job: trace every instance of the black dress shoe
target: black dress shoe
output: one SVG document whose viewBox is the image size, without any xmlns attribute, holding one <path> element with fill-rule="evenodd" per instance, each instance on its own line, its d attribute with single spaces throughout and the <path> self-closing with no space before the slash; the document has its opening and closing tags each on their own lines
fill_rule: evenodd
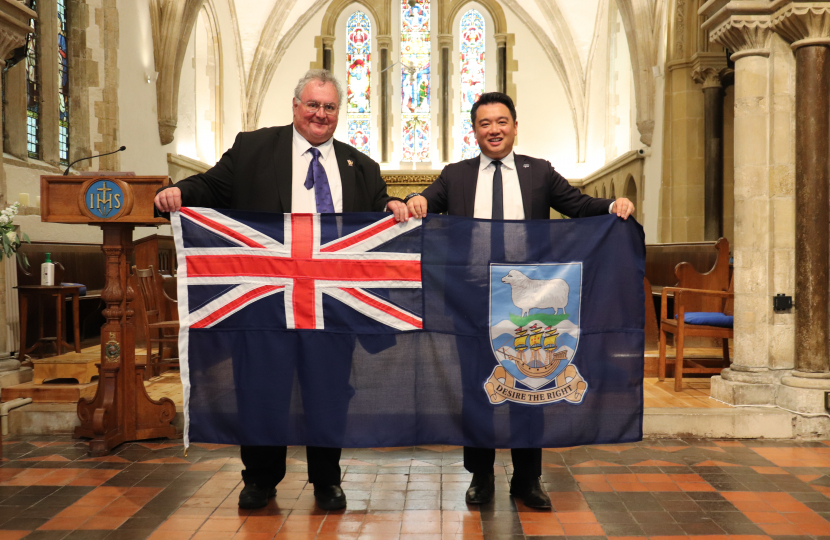
<svg viewBox="0 0 830 540">
<path fill-rule="evenodd" d="M 511 483 L 510 494 L 515 497 L 520 499 L 527 507 L 539 509 L 551 509 L 551 502 L 549 497 L 542 487 L 540 480 L 541 479 L 537 478 L 530 481 L 514 481 Z"/>
<path fill-rule="evenodd" d="M 314 496 L 317 504 L 321 509 L 329 511 L 344 509 L 346 506 L 346 497 L 343 491 L 339 485 L 327 485 L 319 486 L 315 485 L 314 490 Z"/>
<path fill-rule="evenodd" d="M 469 504 L 485 504 L 489 502 L 493 499 L 495 489 L 494 474 L 474 473 L 470 486 L 466 493 L 466 502 Z"/>
<path fill-rule="evenodd" d="M 239 496 L 239 508 L 246 509 L 256 509 L 265 507 L 268 503 L 268 499 L 276 496 L 276 489 L 272 488 L 268 489 L 254 484 L 246 484 Z"/>
</svg>

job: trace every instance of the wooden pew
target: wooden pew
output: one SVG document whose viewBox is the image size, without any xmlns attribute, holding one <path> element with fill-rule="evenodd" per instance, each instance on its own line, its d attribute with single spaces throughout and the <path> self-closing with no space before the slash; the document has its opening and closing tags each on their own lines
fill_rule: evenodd
<svg viewBox="0 0 830 540">
<path fill-rule="evenodd" d="M 659 322 L 656 315 L 661 309 L 661 292 L 664 287 L 682 286 L 683 287 L 724 291 L 728 289 L 730 276 L 729 245 L 725 237 L 717 241 L 680 243 L 646 244 L 645 282 L 649 284 L 646 290 L 646 340 L 645 377 L 656 377 L 658 372 L 657 351 L 659 344 Z"/>
<path fill-rule="evenodd" d="M 134 250 L 130 266 L 134 266 L 139 269 L 147 269 L 152 265 L 157 274 L 157 298 L 164 298 L 164 291 L 169 296 L 174 297 L 169 290 L 165 289 L 165 282 L 170 280 L 175 274 L 177 263 L 173 236 L 159 235 L 151 235 L 134 241 Z M 141 348 L 146 346 L 146 318 L 143 300 L 138 292 L 138 283 L 135 277 L 131 275 L 130 282 L 136 293 L 135 304 L 136 322 L 135 320 L 136 346 Z M 178 313 L 176 304 L 165 302 L 159 315 L 160 320 L 178 320 Z M 150 372 L 145 370 L 145 376 L 150 377 Z"/>
</svg>

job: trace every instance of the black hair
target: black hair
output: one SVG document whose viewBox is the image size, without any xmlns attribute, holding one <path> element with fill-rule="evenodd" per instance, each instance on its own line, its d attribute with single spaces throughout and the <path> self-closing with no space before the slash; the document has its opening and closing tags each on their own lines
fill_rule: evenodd
<svg viewBox="0 0 830 540">
<path fill-rule="evenodd" d="M 515 122 L 517 118 L 516 110 L 512 99 L 507 94 L 499 92 L 489 92 L 481 95 L 472 107 L 471 112 L 471 120 L 473 125 L 475 126 L 477 109 L 480 105 L 484 105 L 496 103 L 500 103 L 506 106 L 510 112 L 513 120 Z"/>
</svg>

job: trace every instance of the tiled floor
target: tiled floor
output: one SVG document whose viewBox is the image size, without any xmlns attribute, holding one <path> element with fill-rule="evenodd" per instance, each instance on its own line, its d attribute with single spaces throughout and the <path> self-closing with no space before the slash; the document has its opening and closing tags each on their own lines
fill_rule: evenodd
<svg viewBox="0 0 830 540">
<path fill-rule="evenodd" d="M 633 444 L 545 450 L 543 481 L 553 500 L 553 512 L 531 511 L 508 496 L 509 452 L 497 453 L 497 495 L 494 502 L 480 508 L 466 506 L 463 498 L 470 478 L 461 465 L 460 447 L 431 447 L 343 450 L 343 487 L 349 499 L 347 511 L 325 513 L 315 508 L 311 487 L 306 484 L 304 449 L 289 448 L 288 475 L 278 487 L 277 499 L 260 511 L 238 511 L 241 465 L 236 447 L 193 445 L 185 459 L 180 442 L 157 441 L 124 444 L 105 458 L 88 458 L 85 444 L 63 437 L 30 437 L 3 442 L 4 459 L 0 467 L 0 539 L 176 539 L 389 540 L 524 540 L 545 540 L 549 537 L 630 537 L 755 540 L 830 536 L 830 446 L 822 442 L 761 441 L 654 440 Z"/>
</svg>

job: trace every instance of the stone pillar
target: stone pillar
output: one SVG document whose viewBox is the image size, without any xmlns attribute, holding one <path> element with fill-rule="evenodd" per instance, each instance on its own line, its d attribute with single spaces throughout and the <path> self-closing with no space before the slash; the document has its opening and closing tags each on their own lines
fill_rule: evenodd
<svg viewBox="0 0 830 540">
<path fill-rule="evenodd" d="M 55 2 L 40 2 L 38 6 L 40 31 L 38 36 L 39 46 L 41 52 L 39 57 L 40 71 L 40 154 L 41 160 L 52 165 L 60 165 L 59 150 L 59 121 L 58 98 L 59 74 L 58 69 L 46 61 L 56 58 L 45 51 L 57 51 L 58 46 L 57 33 L 58 23 L 57 8 Z"/>
<path fill-rule="evenodd" d="M 22 3 L 14 0 L 0 0 L 0 70 L 5 68 L 5 60 L 13 50 L 24 45 L 26 41 L 26 36 L 34 30 L 28 25 L 31 19 L 38 20 L 38 15 Z M 0 162 L 0 198 L 6 195 L 5 173 L 4 166 Z M 2 118 L 2 103 L 0 100 L 0 135 L 3 131 Z M 2 136 L 0 136 L 0 156 L 2 156 L 3 146 Z M 0 86 L 2 83 L 2 78 L 0 78 Z"/>
<path fill-rule="evenodd" d="M 795 53 L 796 71 L 796 164 L 795 187 L 796 206 L 795 233 L 795 368 L 790 376 L 783 376 L 776 403 L 783 408 L 803 413 L 824 413 L 824 392 L 830 389 L 830 281 L 830 136 L 830 103 L 816 96 L 830 96 L 830 8 L 814 3 L 803 5 L 794 2 L 779 10 L 772 18 L 773 29 L 790 43 Z M 802 419 L 800 432 L 827 432 L 830 425 L 828 418 Z"/>
<path fill-rule="evenodd" d="M 727 73 L 725 54 L 697 53 L 695 57 L 692 77 L 695 82 L 703 85 L 704 105 L 704 240 L 718 240 L 723 234 L 723 96 L 722 76 Z"/>
<path fill-rule="evenodd" d="M 451 161 L 451 143 L 450 122 L 451 118 L 450 107 L 451 101 L 450 90 L 451 58 L 453 38 L 452 34 L 441 34 L 439 37 L 440 61 L 441 70 L 440 73 L 440 127 L 439 138 L 441 142 L 440 147 L 440 161 L 447 162 Z"/>
<path fill-rule="evenodd" d="M 0 70 L 5 68 L 5 60 L 13 50 L 24 45 L 26 40 L 26 36 L 34 30 L 29 25 L 29 20 L 38 18 L 37 14 L 23 5 L 23 3 L 12 0 L 0 0 Z M 23 379 L 19 361 L 9 358 L 10 349 L 6 331 L 8 320 L 6 314 L 7 308 L 17 304 L 9 297 L 7 285 L 12 285 L 7 280 L 7 274 L 9 266 L 14 272 L 15 267 L 13 261 L 6 258 L 0 265 L 0 328 L 4 329 L 0 334 L 0 350 L 2 354 L 0 361 L 0 372 L 10 372 L 0 374 L 0 387 L 9 386 L 30 380 L 31 373 L 27 367 L 26 380 Z M 4 165 L 0 161 L 0 198 L 8 198 Z M 2 103 L 0 100 L 0 134 L 3 130 L 2 119 Z M 3 152 L 3 142 L 0 136 L 0 157 Z"/>
<path fill-rule="evenodd" d="M 716 23 L 710 30 L 710 38 L 734 53 L 731 58 L 735 63 L 734 165 L 735 173 L 735 229 L 732 247 L 734 262 L 734 335 L 734 359 L 731 368 L 724 370 L 720 378 L 712 378 L 712 396 L 732 404 L 769 404 L 774 400 L 776 375 L 769 370 L 772 322 L 772 235 L 770 190 L 771 146 L 773 126 L 771 115 L 771 87 L 769 79 L 771 72 L 769 15 L 754 17 L 733 16 L 724 21 L 706 21 Z"/>
<path fill-rule="evenodd" d="M 379 36 L 378 35 L 377 40 L 379 52 L 379 71 L 380 75 L 379 79 L 380 89 L 379 95 L 380 107 L 380 135 L 379 139 L 380 146 L 381 160 L 384 164 L 389 162 L 390 146 L 390 116 L 389 103 L 390 95 L 389 80 L 390 52 L 392 44 L 392 38 L 388 35 Z"/>
<path fill-rule="evenodd" d="M 333 36 L 322 36 L 323 52 L 323 69 L 327 70 L 331 72 L 333 68 L 333 48 L 335 37 Z"/>
<path fill-rule="evenodd" d="M 497 48 L 497 79 L 496 86 L 498 92 L 507 93 L 507 34 L 500 33 L 494 35 Z"/>
</svg>

